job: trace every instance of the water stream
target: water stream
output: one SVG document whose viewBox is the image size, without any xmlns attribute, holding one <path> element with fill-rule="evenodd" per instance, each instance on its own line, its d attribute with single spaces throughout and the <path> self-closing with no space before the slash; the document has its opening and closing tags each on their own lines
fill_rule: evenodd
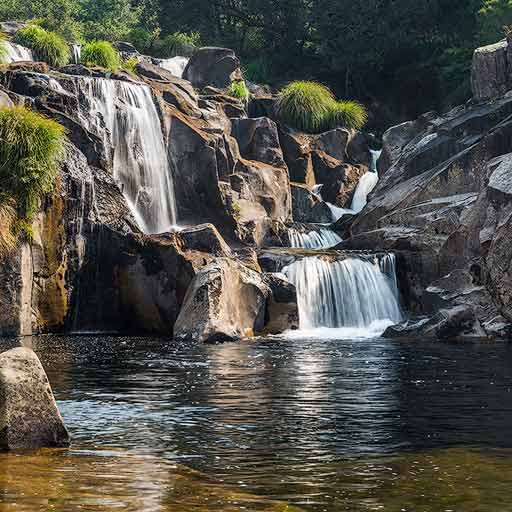
<svg viewBox="0 0 512 512">
<path fill-rule="evenodd" d="M 7 52 L 6 59 L 7 64 L 15 62 L 32 61 L 33 57 L 32 51 L 20 45 L 7 41 L 3 44 L 5 44 Z"/>
</svg>

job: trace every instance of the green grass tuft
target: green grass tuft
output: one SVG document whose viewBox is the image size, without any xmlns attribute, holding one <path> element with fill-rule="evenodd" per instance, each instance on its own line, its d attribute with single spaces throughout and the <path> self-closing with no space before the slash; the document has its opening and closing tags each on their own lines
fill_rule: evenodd
<svg viewBox="0 0 512 512">
<path fill-rule="evenodd" d="M 32 221 L 39 207 L 42 195 L 53 190 L 58 169 L 64 153 L 65 130 L 61 125 L 54 121 L 24 107 L 9 107 L 0 109 L 0 195 L 10 197 L 16 202 L 18 219 L 28 222 Z"/>
<path fill-rule="evenodd" d="M 114 72 L 118 70 L 121 64 L 119 53 L 109 42 L 96 40 L 88 43 L 82 48 L 81 57 L 82 62 L 87 66 L 92 66 L 96 65 Z"/>
<path fill-rule="evenodd" d="M 240 80 L 239 81 L 235 81 L 231 83 L 226 92 L 230 96 L 238 99 L 245 102 L 249 100 L 250 94 L 245 82 L 246 81 Z"/>
<path fill-rule="evenodd" d="M 322 84 L 316 82 L 302 81 L 297 81 L 289 84 L 280 91 L 277 106 L 277 113 L 284 122 L 299 130 L 310 133 L 318 133 L 339 127 L 359 129 L 367 122 L 367 114 L 365 108 L 359 103 L 352 101 L 337 101 L 331 90 Z"/>
<path fill-rule="evenodd" d="M 6 39 L 6 37 L 1 31 L 0 33 L 0 64 L 4 63 L 6 62 L 7 52 L 7 48 L 5 43 Z"/>
<path fill-rule="evenodd" d="M 338 127 L 344 127 L 359 130 L 365 125 L 368 119 L 368 115 L 364 106 L 355 101 L 336 101 L 333 104 L 324 124 L 324 130 L 329 130 Z"/>
<path fill-rule="evenodd" d="M 36 25 L 29 25 L 17 31 L 14 40 L 16 43 L 31 49 L 34 53 L 37 59 L 47 62 L 50 66 L 59 67 L 66 65 L 69 61 L 70 54 L 69 47 L 62 37 L 55 33 L 46 30 Z"/>
<path fill-rule="evenodd" d="M 137 76 L 137 72 L 136 67 L 139 62 L 139 58 L 136 56 L 134 56 L 128 59 L 127 59 L 122 62 L 122 68 L 131 73 Z"/>
<path fill-rule="evenodd" d="M 329 114 L 335 99 L 333 94 L 329 88 L 320 83 L 305 81 L 296 81 L 290 83 L 280 91 L 277 106 L 277 112 L 283 121 L 297 129 L 311 133 L 317 133 L 321 131 L 325 125 L 326 119 Z"/>
<path fill-rule="evenodd" d="M 177 56 L 190 57 L 195 51 L 198 46 L 200 46 L 200 33 L 191 33 L 189 34 L 180 32 L 176 32 L 167 36 L 155 44 L 156 53 L 163 58 L 171 58 Z"/>
</svg>

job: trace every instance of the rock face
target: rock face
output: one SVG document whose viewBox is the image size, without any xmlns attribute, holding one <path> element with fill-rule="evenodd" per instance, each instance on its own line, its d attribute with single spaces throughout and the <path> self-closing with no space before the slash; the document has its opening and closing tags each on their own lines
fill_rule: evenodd
<svg viewBox="0 0 512 512">
<path fill-rule="evenodd" d="M 70 445 L 70 438 L 63 421 L 54 398 L 49 382 L 38 358 L 31 350 L 24 348 L 17 348 L 0 354 L 0 450 L 35 449 L 45 447 L 64 447 Z"/>
<path fill-rule="evenodd" d="M 509 117 L 512 112 L 512 98 L 506 95 L 490 103 L 457 108 L 443 116 L 428 114 L 416 121 L 390 129 L 384 137 L 384 161 L 381 165 L 382 177 L 366 209 L 351 223 L 345 238 L 350 237 L 344 246 L 355 249 L 391 250 L 401 254 L 409 293 L 407 309 L 429 317 L 425 323 L 396 330 L 395 334 L 415 332 L 422 336 L 446 337 L 473 336 L 504 336 L 507 331 L 506 325 L 512 321 L 510 266 L 510 218 L 512 210 L 510 187 L 512 181 L 511 150 L 512 124 Z"/>
<path fill-rule="evenodd" d="M 265 309 L 267 300 L 270 295 L 270 290 L 265 284 L 260 274 L 230 259 L 219 259 L 213 264 L 205 268 L 197 275 L 189 289 L 175 327 L 175 337 L 179 340 L 186 340 L 202 342 L 219 342 L 235 340 L 244 337 L 253 336 L 255 332 L 262 332 L 265 322 Z"/>
<path fill-rule="evenodd" d="M 222 48 L 207 47 L 200 49 L 193 55 L 184 71 L 183 77 L 199 89 L 208 86 L 212 86 L 221 89 L 225 89 L 230 85 L 232 76 L 238 72 L 240 67 L 240 62 L 233 50 Z"/>
</svg>

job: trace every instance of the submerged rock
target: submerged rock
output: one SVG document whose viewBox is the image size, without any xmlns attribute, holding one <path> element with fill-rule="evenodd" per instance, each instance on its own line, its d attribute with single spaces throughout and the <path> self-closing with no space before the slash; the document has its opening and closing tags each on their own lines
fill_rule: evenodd
<svg viewBox="0 0 512 512">
<path fill-rule="evenodd" d="M 17 348 L 0 354 L 0 448 L 9 450 L 63 447 L 69 446 L 70 438 L 54 398 L 48 379 L 40 362 L 34 352 L 26 348 Z"/>
</svg>

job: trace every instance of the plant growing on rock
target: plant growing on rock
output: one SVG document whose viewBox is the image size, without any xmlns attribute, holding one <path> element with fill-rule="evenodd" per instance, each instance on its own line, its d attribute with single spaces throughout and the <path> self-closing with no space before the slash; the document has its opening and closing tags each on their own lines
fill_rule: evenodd
<svg viewBox="0 0 512 512">
<path fill-rule="evenodd" d="M 244 80 L 238 80 L 231 83 L 226 92 L 230 96 L 244 102 L 249 101 L 250 93 Z"/>
<path fill-rule="evenodd" d="M 0 109 L 0 199 L 2 199 L 2 221 L 3 225 L 9 222 L 14 204 L 16 211 L 16 221 L 13 225 L 23 226 L 31 223 L 39 207 L 42 196 L 53 189 L 57 172 L 64 153 L 65 129 L 58 123 L 24 107 L 8 107 Z M 10 240 L 4 238 L 4 245 Z"/>
<path fill-rule="evenodd" d="M 135 75 L 137 74 L 136 67 L 139 62 L 139 58 L 136 56 L 131 57 L 131 58 L 124 60 L 122 64 L 122 68 L 131 73 Z"/>
<path fill-rule="evenodd" d="M 31 49 L 38 59 L 48 63 L 50 66 L 59 67 L 66 65 L 69 61 L 70 54 L 69 47 L 62 37 L 55 33 L 46 30 L 36 25 L 28 25 L 17 32 L 14 39 L 16 43 Z"/>
<path fill-rule="evenodd" d="M 114 48 L 112 44 L 107 41 L 101 41 L 98 40 L 87 43 L 82 49 L 81 56 L 81 61 L 87 66 L 92 66 L 96 65 L 114 72 L 118 70 L 121 64 L 120 57 L 118 51 Z"/>
<path fill-rule="evenodd" d="M 190 57 L 200 44 L 200 34 L 196 32 L 188 34 L 181 32 L 176 32 L 169 35 L 157 42 L 155 46 L 158 54 L 164 58 L 169 58 L 177 56 Z"/>
<path fill-rule="evenodd" d="M 331 90 L 323 84 L 309 81 L 296 81 L 290 83 L 280 91 L 277 106 L 277 113 L 283 121 L 297 129 L 311 133 L 317 133 L 341 126 L 358 129 L 364 125 L 367 119 L 367 113 L 363 106 L 353 101 L 337 101 Z"/>
</svg>

